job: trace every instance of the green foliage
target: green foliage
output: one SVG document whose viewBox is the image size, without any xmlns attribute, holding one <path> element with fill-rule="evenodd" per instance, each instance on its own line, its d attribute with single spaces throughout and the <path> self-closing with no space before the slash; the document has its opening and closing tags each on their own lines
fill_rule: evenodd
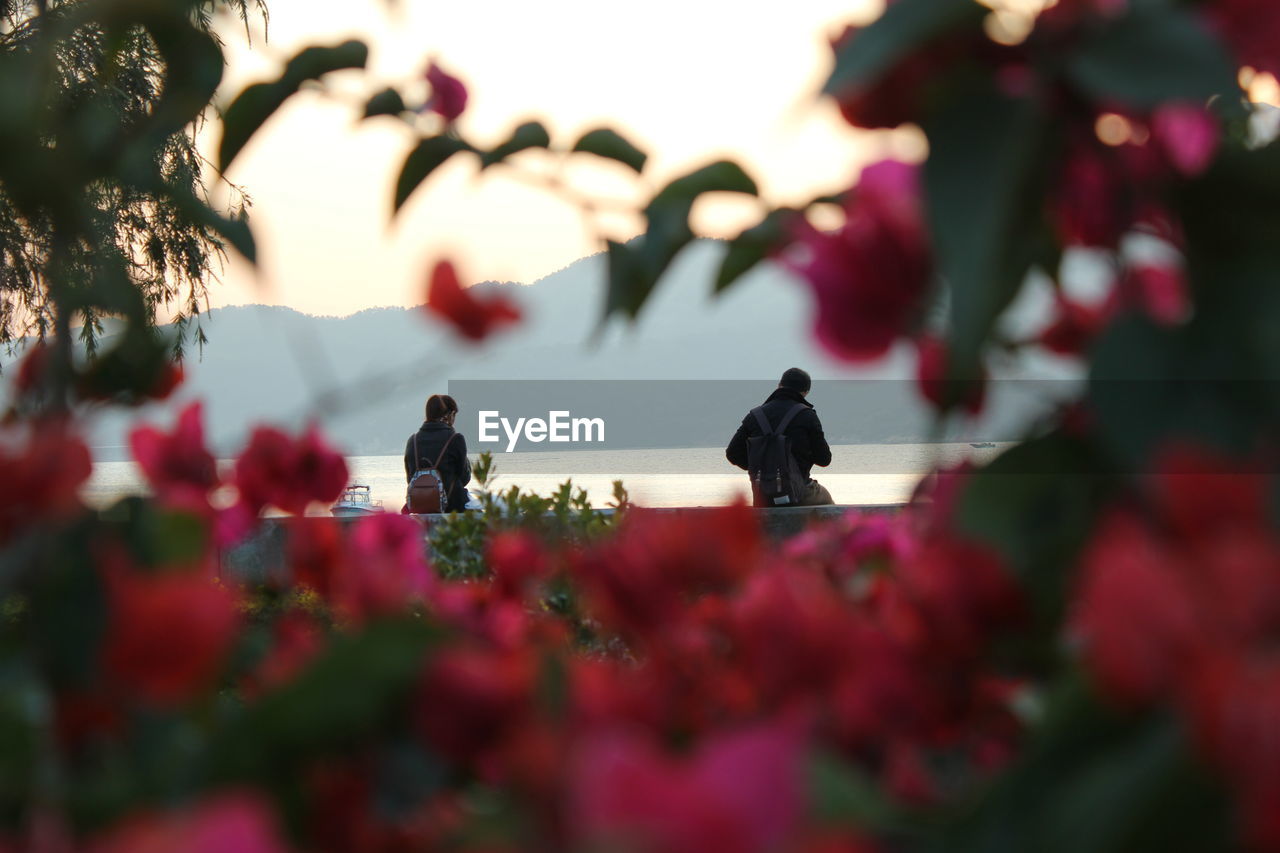
<svg viewBox="0 0 1280 853">
<path fill-rule="evenodd" d="M 624 164 L 638 174 L 642 173 L 648 155 L 617 132 L 608 128 L 599 128 L 586 133 L 574 144 L 572 151 L 589 153 Z"/>
<path fill-rule="evenodd" d="M 759 188 L 738 164 L 730 161 L 718 161 L 675 179 L 656 194 L 644 211 L 648 227 L 645 234 L 628 244 L 608 241 L 609 279 L 603 321 L 617 313 L 634 320 L 651 294 L 659 279 L 682 249 L 695 239 L 688 220 L 694 203 L 703 194 L 722 191 L 757 196 Z"/>
<path fill-rule="evenodd" d="M 482 170 L 502 162 L 514 154 L 533 148 L 547 149 L 552 142 L 546 129 L 540 122 L 531 121 L 519 125 L 511 134 L 507 140 L 490 150 L 480 153 L 480 162 Z"/>
<path fill-rule="evenodd" d="M 1167 3 L 1137 4 L 1120 20 L 1094 33 L 1074 54 L 1067 69 L 1078 86 L 1101 98 L 1112 99 L 1136 107 L 1154 107 L 1166 102 L 1202 102 L 1217 96 L 1229 96 L 1236 88 L 1235 68 L 1223 48 L 1193 11 Z"/>
<path fill-rule="evenodd" d="M 456 136 L 447 133 L 422 139 L 406 158 L 397 180 L 394 199 L 393 212 L 398 212 L 415 190 L 438 168 L 456 154 L 465 151 L 474 150 L 469 144 Z"/>
<path fill-rule="evenodd" d="M 973 379 L 981 376 L 980 355 L 996 320 L 1021 287 L 1039 239 L 1040 220 L 1037 211 L 1042 188 L 1046 122 L 1038 107 L 1029 100 L 1011 99 L 993 92 L 981 91 L 956 99 L 924 125 L 933 154 L 924 166 L 925 195 L 938 272 L 948 289 L 950 309 L 948 328 L 948 374 L 954 379 Z"/>
<path fill-rule="evenodd" d="M 836 55 L 836 64 L 822 91 L 827 94 L 838 94 L 873 84 L 899 61 L 939 36 L 952 30 L 964 23 L 976 23 L 983 13 L 981 7 L 969 0 L 901 0 L 888 6 L 883 14 L 858 34 L 857 38 L 843 45 Z"/>
<path fill-rule="evenodd" d="M 479 489 L 480 510 L 450 514 L 431 526 L 429 536 L 433 566 L 438 574 L 447 579 L 481 578 L 490 576 L 484 553 L 485 544 L 493 534 L 506 530 L 529 531 L 548 543 L 584 543 L 606 533 L 629 504 L 626 492 L 620 481 L 615 481 L 613 511 L 593 510 L 586 491 L 566 481 L 550 495 L 545 497 L 513 485 L 501 490 L 492 488 L 497 475 L 491 454 L 485 451 L 473 468 L 473 478 Z"/>
<path fill-rule="evenodd" d="M 289 60 L 280 78 L 276 81 L 251 85 L 228 106 L 223 117 L 224 132 L 219 149 L 219 166 L 225 172 L 251 136 L 305 83 L 335 71 L 364 67 L 368 57 L 368 49 L 362 42 L 350 40 L 339 45 L 328 47 L 313 46 L 304 49 Z"/>
<path fill-rule="evenodd" d="M 209 209 L 194 137 L 222 73 L 222 55 L 209 30 L 212 10 L 223 5 L 248 18 L 249 1 L 168 3 L 54 2 L 11 2 L 0 7 L 0 278 L 0 341 L 10 345 L 28 334 L 42 338 L 57 330 L 60 362 L 70 362 L 70 326 L 77 316 L 82 322 L 82 339 L 91 353 L 96 351 L 105 317 L 123 317 L 139 325 L 152 323 L 158 308 L 176 304 L 182 328 L 200 316 L 209 280 L 228 243 L 252 258 L 252 241 L 241 219 L 243 200 L 230 218 Z"/>
</svg>

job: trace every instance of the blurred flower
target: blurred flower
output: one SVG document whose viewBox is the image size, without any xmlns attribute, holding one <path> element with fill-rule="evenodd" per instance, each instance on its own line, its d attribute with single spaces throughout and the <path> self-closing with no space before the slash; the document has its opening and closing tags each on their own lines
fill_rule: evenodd
<svg viewBox="0 0 1280 853">
<path fill-rule="evenodd" d="M 435 581 L 425 557 L 425 532 L 415 519 L 396 513 L 376 513 L 357 520 L 350 533 L 345 557 L 331 581 L 331 603 L 347 618 L 361 621 L 372 616 L 402 612 L 412 604 L 426 599 Z"/>
<path fill-rule="evenodd" d="M 1199 175 L 1208 167 L 1217 151 L 1222 131 L 1215 117 L 1204 107 L 1198 104 L 1178 103 L 1166 103 L 1157 108 L 1152 117 L 1151 124 L 1152 141 L 1162 149 L 1173 167 L 1183 175 L 1191 177 Z"/>
<path fill-rule="evenodd" d="M 1185 274 L 1181 268 L 1170 264 L 1154 264 L 1144 263 L 1127 268 L 1112 293 L 1112 310 L 1128 307 L 1136 308 L 1158 323 L 1169 326 L 1185 322 L 1190 312 L 1190 301 Z"/>
<path fill-rule="evenodd" d="M 848 361 L 867 361 L 884 355 L 897 338 L 907 332 L 922 308 L 932 273 L 931 253 L 924 224 L 917 167 L 896 161 L 885 161 L 866 167 L 846 206 L 846 223 L 836 232 L 821 232 L 804 222 L 784 261 L 809 284 L 816 302 L 815 332 L 819 343 L 833 356 Z"/>
<path fill-rule="evenodd" d="M 1039 341 L 1045 348 L 1059 355 L 1070 357 L 1081 357 L 1085 354 L 1105 325 L 1109 313 L 1105 307 L 1088 305 L 1069 298 L 1058 290 L 1055 294 L 1055 316 L 1048 326 L 1039 333 Z"/>
<path fill-rule="evenodd" d="M 1211 26 L 1220 33 L 1233 53 L 1237 65 L 1280 76 L 1280 6 L 1271 0 L 1216 0 L 1201 7 Z"/>
<path fill-rule="evenodd" d="M 450 324 L 454 330 L 468 340 L 479 342 L 500 328 L 518 322 L 521 318 L 521 312 L 515 303 L 502 293 L 482 295 L 474 288 L 463 288 L 450 261 L 441 261 L 433 268 L 428 287 L 426 309 Z"/>
<path fill-rule="evenodd" d="M 0 468 L 4 473 L 4 488 L 0 494 L 0 543 L 40 521 L 64 518 L 83 508 L 78 489 L 92 474 L 92 459 L 87 446 L 65 421 L 55 420 L 31 424 L 25 428 L 7 431 L 0 438 Z"/>
<path fill-rule="evenodd" d="M 468 93 L 464 85 L 460 80 L 445 71 L 432 60 L 425 74 L 425 78 L 431 89 L 431 94 L 423 109 L 437 113 L 449 122 L 453 122 L 464 112 L 468 99 Z"/>
<path fill-rule="evenodd" d="M 332 503 L 347 485 L 348 471 L 344 457 L 326 444 L 315 426 L 296 439 L 272 427 L 257 427 L 253 432 L 248 445 L 235 463 L 235 481 L 243 502 L 254 515 L 267 505 L 273 505 L 286 512 L 302 514 L 312 502 Z"/>
<path fill-rule="evenodd" d="M 917 386 L 923 398 L 938 411 L 959 406 L 972 416 L 977 416 L 982 410 L 985 401 L 986 383 L 985 376 L 967 379 L 948 379 L 947 374 L 948 367 L 946 346 L 941 339 L 931 336 L 923 336 L 917 340 Z"/>
<path fill-rule="evenodd" d="M 580 742 L 570 768 L 570 795 L 565 817 L 574 836 L 591 848 L 616 846 L 644 853 L 751 853 L 781 850 L 796 838 L 804 812 L 803 739 L 793 725 L 774 723 L 711 736 L 684 760 L 665 756 L 652 740 L 635 731 L 616 730 L 588 736 Z"/>
<path fill-rule="evenodd" d="M 228 793 L 214 796 L 180 810 L 164 813 L 153 812 L 134 815 L 96 838 L 88 846 L 89 853 L 224 853 L 285 853 L 288 849 L 280 837 L 271 808 L 257 795 L 246 793 Z"/>
<path fill-rule="evenodd" d="M 157 705 L 178 705 L 211 688 L 237 635 L 240 620 L 234 593 L 199 571 L 170 571 L 148 574 L 126 564 L 123 559 L 108 555 L 104 567 L 104 578 L 108 594 L 109 615 L 103 655 L 107 671 L 127 689 L 144 700 Z"/>
<path fill-rule="evenodd" d="M 133 457 L 157 496 L 163 501 L 168 501 L 185 508 L 206 506 L 208 494 L 218 483 L 215 457 L 205 448 L 201 403 L 193 402 L 180 412 L 172 434 L 148 425 L 140 426 L 131 431 L 129 441 Z"/>
</svg>

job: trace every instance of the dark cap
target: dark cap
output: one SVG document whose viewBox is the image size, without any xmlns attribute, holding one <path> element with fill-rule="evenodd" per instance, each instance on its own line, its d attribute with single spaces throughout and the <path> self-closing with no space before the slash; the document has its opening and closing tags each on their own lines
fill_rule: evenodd
<svg viewBox="0 0 1280 853">
<path fill-rule="evenodd" d="M 811 387 L 811 376 L 805 371 L 797 367 L 786 369 L 779 382 L 779 387 L 794 390 L 803 393 L 807 393 Z"/>
</svg>

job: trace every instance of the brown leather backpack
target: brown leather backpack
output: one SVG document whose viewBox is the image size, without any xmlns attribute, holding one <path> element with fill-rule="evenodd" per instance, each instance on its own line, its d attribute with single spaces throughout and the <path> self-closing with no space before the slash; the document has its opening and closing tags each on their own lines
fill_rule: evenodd
<svg viewBox="0 0 1280 853">
<path fill-rule="evenodd" d="M 407 487 L 406 502 L 409 514 L 428 514 L 443 513 L 447 504 L 447 490 L 439 466 L 450 444 L 457 433 L 453 432 L 446 441 L 433 465 L 426 469 L 422 469 L 420 463 L 416 435 L 409 438 L 414 450 L 415 472 Z"/>
</svg>

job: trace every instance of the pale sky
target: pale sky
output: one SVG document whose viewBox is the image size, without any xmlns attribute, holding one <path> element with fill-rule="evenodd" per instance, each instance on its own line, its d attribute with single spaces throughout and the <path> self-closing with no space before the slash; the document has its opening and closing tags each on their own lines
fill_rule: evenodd
<svg viewBox="0 0 1280 853">
<path fill-rule="evenodd" d="M 919 157 L 921 142 L 912 132 L 857 133 L 841 122 L 832 105 L 814 97 L 832 61 L 825 40 L 847 22 L 875 17 L 882 0 L 793 0 L 785 6 L 724 0 L 653 0 L 641 6 L 566 0 L 441 3 L 424 0 L 271 0 L 271 41 L 245 47 L 243 31 L 227 31 L 230 67 L 223 102 L 254 80 L 271 78 L 297 47 L 361 36 L 373 47 L 369 75 L 332 75 L 336 98 L 310 92 L 297 96 L 258 134 L 233 165 L 229 177 L 250 193 L 262 264 L 257 281 L 245 263 L 233 261 L 212 294 L 214 306 L 260 302 L 289 305 L 309 313 L 345 315 L 372 306 L 420 304 L 427 265 L 440 256 L 455 257 L 470 280 L 534 281 L 602 248 L 573 207 L 495 167 L 477 178 L 474 165 L 450 164 L 420 190 L 393 225 L 390 220 L 392 186 L 412 136 L 393 119 L 356 122 L 363 95 L 389 84 L 417 81 L 431 56 L 466 83 L 472 97 L 460 127 L 479 142 L 496 142 L 520 121 L 535 117 L 548 125 L 554 140 L 569 145 L 581 132 L 600 125 L 614 126 L 650 152 L 654 184 L 716 158 L 730 156 L 742 161 L 774 205 L 846 187 L 864 163 L 892 154 Z M 625 199 L 633 185 L 624 168 L 586 163 L 567 176 L 582 188 Z M 707 201 L 694 214 L 706 234 L 729 234 L 751 221 L 751 206 Z M 606 222 L 608 237 L 632 237 L 635 221 Z M 521 160 L 533 171 L 548 165 L 536 152 Z"/>
</svg>

